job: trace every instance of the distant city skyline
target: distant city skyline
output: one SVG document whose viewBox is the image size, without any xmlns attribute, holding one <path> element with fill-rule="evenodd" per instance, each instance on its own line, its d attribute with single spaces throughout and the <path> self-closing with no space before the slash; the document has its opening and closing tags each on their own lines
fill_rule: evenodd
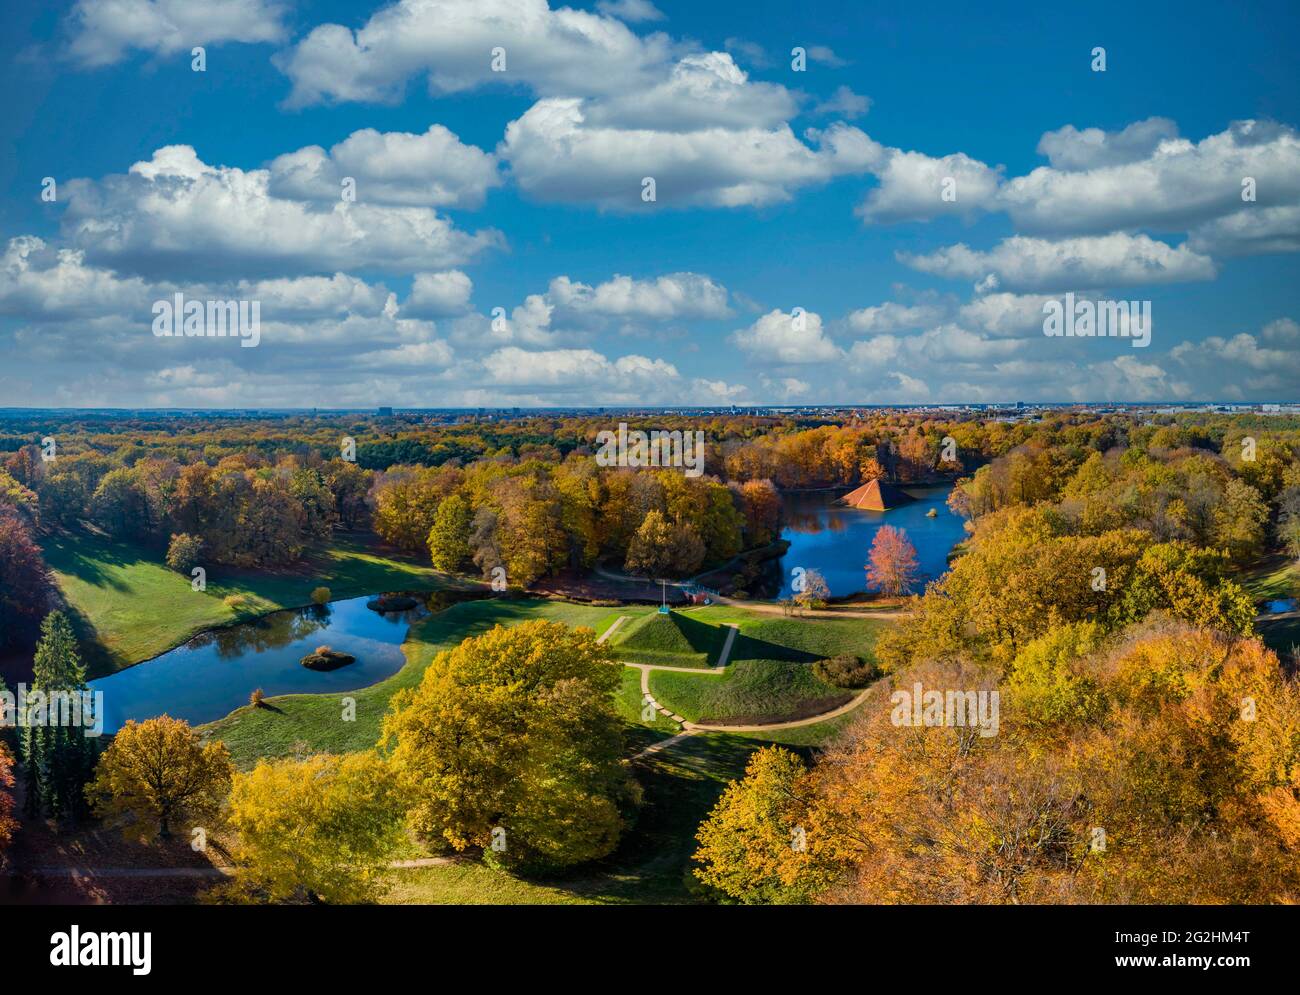
<svg viewBox="0 0 1300 995">
<path fill-rule="evenodd" d="M 190 6 L 141 0 L 16 1 L 0 49 L 8 104 L 0 135 L 16 153 L 0 166 L 0 408 L 276 410 L 864 407 L 993 403 L 1284 404 L 1300 401 L 1300 90 L 1294 57 L 1300 22 L 1295 4 L 1094 5 L 1072 12 L 942 4 L 925 12 L 757 2 L 741 5 L 632 0 L 549 7 L 545 0 L 435 0 L 370 3 L 221 0 Z M 1084 336 L 1044 333 L 1045 312 L 1070 293 L 1081 303 L 1132 303 L 1131 317 L 1098 306 Z M 209 324 L 219 301 L 258 321 L 255 337 Z M 210 305 L 186 336 L 184 301 Z"/>
</svg>

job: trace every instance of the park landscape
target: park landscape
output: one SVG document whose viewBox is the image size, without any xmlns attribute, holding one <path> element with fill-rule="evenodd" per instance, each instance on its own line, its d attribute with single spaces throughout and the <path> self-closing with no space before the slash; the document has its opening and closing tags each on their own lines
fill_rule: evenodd
<svg viewBox="0 0 1300 995">
<path fill-rule="evenodd" d="M 604 467 L 596 457 L 601 417 L 368 416 L 28 415 L 4 419 L 0 567 L 7 687 L 103 691 L 108 727 L 98 738 L 61 728 L 5 728 L 3 835 L 7 902 L 332 903 L 1282 902 L 1295 896 L 1300 777 L 1296 594 L 1300 592 L 1300 433 L 1290 418 L 1093 411 L 1081 406 L 1006 419 L 911 409 L 796 418 L 679 414 L 654 420 L 706 432 L 708 474 L 693 479 L 674 467 Z M 916 685 L 1000 696 L 996 736 L 965 723 L 900 721 L 893 695 Z M 835 520 L 834 552 L 859 564 L 860 585 L 832 591 L 830 561 L 793 562 L 802 539 L 783 508 L 815 494 Z M 935 493 L 963 526 L 940 575 L 924 577 L 898 508 L 920 496 L 917 523 L 937 517 Z M 138 682 L 128 713 L 114 713 L 123 680 Z M 860 507 L 862 491 L 892 496 L 877 509 Z M 54 434 L 59 455 L 43 461 L 39 439 Z M 321 653 L 340 657 L 322 671 L 302 665 Z M 1095 825 L 1108 827 L 1105 850 L 1090 843 Z M 356 459 L 335 455 L 346 432 Z"/>
<path fill-rule="evenodd" d="M 1094 966 L 1234 966 L 1271 957 L 1244 907 L 1300 905 L 1300 143 L 1294 2 L 1050 5 L 706 4 L 661 0 L 14 0 L 1 33 L 0 202 L 0 903 L 27 907 L 5 949 L 16 967 L 121 967 L 129 939 L 134 970 L 190 983 L 207 955 L 226 973 L 374 972 L 378 951 L 424 952 L 429 921 L 384 906 L 666 906 L 716 922 L 737 907 L 882 906 L 871 945 L 915 973 L 1005 962 L 1045 978 Z M 490 930 L 463 916 L 466 941 L 510 949 L 521 966 L 553 960 L 549 930 Z M 1026 913 L 917 924 L 915 906 L 1101 906 L 1085 918 Z M 252 943 L 241 905 L 279 923 Z M 300 909 L 330 907 L 342 924 L 327 934 Z"/>
</svg>

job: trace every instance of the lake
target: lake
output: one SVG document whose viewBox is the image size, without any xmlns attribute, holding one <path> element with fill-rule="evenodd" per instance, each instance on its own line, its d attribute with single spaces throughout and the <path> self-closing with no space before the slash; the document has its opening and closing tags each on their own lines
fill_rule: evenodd
<svg viewBox="0 0 1300 995">
<path fill-rule="evenodd" d="M 792 594 L 792 571 L 796 566 L 819 571 L 827 582 L 832 596 L 840 597 L 867 590 L 865 570 L 869 549 L 877 531 L 886 523 L 903 530 L 916 549 L 921 576 L 916 592 L 922 591 L 925 583 L 940 576 L 947 568 L 947 557 L 953 547 L 965 538 L 964 520 L 949 509 L 946 502 L 952 485 L 905 489 L 916 501 L 885 512 L 864 511 L 835 503 L 846 491 L 786 492 L 784 505 L 787 524 L 780 535 L 792 544 L 780 562 L 783 578 L 779 596 L 784 599 Z M 937 517 L 929 518 L 926 513 L 933 508 Z"/>
<path fill-rule="evenodd" d="M 394 674 L 406 661 L 400 648 L 412 621 L 426 610 L 380 613 L 366 608 L 369 596 L 300 609 L 281 611 L 241 624 L 210 630 L 154 659 L 88 683 L 90 688 L 104 694 L 105 732 L 115 731 L 129 719 L 140 720 L 164 714 L 197 724 L 214 720 L 247 703 L 251 692 L 260 687 L 266 694 L 342 692 L 363 688 Z M 357 657 L 355 662 L 328 673 L 301 666 L 300 659 L 322 644 Z"/>
</svg>

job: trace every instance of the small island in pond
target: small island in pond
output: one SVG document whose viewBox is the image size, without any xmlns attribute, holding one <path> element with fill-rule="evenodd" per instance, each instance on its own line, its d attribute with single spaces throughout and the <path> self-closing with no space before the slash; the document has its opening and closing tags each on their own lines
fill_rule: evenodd
<svg viewBox="0 0 1300 995">
<path fill-rule="evenodd" d="M 333 650 L 328 646 L 321 646 L 301 659 L 301 664 L 309 669 L 321 671 L 331 671 L 355 662 L 356 656 Z"/>
</svg>

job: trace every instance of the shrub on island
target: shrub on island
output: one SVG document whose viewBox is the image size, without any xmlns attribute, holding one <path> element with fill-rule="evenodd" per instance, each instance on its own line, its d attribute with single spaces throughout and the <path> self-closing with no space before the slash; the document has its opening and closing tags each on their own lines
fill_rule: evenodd
<svg viewBox="0 0 1300 995">
<path fill-rule="evenodd" d="M 342 652 L 336 651 L 327 645 L 323 645 L 318 647 L 311 653 L 303 657 L 300 662 L 304 666 L 314 670 L 325 671 L 330 671 L 355 662 L 356 657 Z"/>
</svg>

